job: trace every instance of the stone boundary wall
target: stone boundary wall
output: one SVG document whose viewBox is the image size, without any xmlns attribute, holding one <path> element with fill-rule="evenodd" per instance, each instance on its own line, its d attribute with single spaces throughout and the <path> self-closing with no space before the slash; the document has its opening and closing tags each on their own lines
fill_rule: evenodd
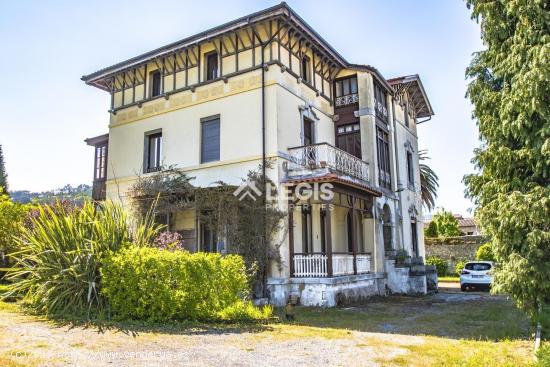
<svg viewBox="0 0 550 367">
<path fill-rule="evenodd" d="M 489 240 L 483 236 L 458 236 L 460 237 L 436 238 L 425 238 L 425 246 L 426 258 L 432 256 L 436 256 L 445 260 L 449 263 L 448 273 L 455 274 L 455 267 L 458 262 L 464 260 L 466 261 L 475 260 L 476 252 L 479 247 Z"/>
</svg>

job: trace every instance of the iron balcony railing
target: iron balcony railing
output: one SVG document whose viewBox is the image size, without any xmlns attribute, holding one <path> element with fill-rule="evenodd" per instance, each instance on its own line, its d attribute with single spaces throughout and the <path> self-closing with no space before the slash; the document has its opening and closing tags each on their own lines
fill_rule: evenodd
<svg viewBox="0 0 550 367">
<path fill-rule="evenodd" d="M 321 174 L 325 171 L 332 171 L 347 176 L 353 179 L 369 183 L 369 164 L 366 162 L 345 151 L 335 147 L 328 143 L 319 143 L 310 145 L 291 148 L 288 149 L 289 158 L 288 169 L 288 177 L 315 175 L 313 174 Z"/>
<path fill-rule="evenodd" d="M 335 106 L 338 107 L 346 106 L 352 104 L 357 103 L 359 102 L 359 98 L 357 93 L 352 93 L 354 94 L 349 94 L 341 96 L 335 98 Z"/>
</svg>

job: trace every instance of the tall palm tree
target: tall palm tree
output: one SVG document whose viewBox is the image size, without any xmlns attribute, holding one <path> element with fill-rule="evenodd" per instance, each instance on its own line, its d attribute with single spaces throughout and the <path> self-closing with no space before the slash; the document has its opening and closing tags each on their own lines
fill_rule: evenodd
<svg viewBox="0 0 550 367">
<path fill-rule="evenodd" d="M 437 174 L 425 163 L 420 163 L 419 166 L 420 174 L 421 192 L 423 204 L 428 210 L 432 210 L 435 206 L 435 200 L 437 197 L 437 190 L 439 186 Z M 421 162 L 426 161 L 430 159 L 427 154 L 427 150 L 419 150 L 419 161 Z"/>
</svg>

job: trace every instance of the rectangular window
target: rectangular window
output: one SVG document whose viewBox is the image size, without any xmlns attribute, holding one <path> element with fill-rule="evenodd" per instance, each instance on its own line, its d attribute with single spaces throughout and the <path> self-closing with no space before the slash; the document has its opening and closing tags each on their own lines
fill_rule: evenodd
<svg viewBox="0 0 550 367">
<path fill-rule="evenodd" d="M 326 252 L 326 224 L 327 218 L 326 213 L 326 209 L 322 208 L 321 207 L 320 214 L 320 223 L 321 247 L 321 251 L 324 255 Z"/>
<path fill-rule="evenodd" d="M 311 208 L 308 206 L 302 206 L 302 243 L 303 253 L 312 253 L 313 251 L 312 223 Z"/>
<path fill-rule="evenodd" d="M 418 242 L 417 225 L 416 220 L 415 218 L 411 218 L 411 232 L 412 248 L 412 252 L 414 257 L 418 257 L 419 256 L 418 251 Z"/>
<path fill-rule="evenodd" d="M 215 52 L 211 52 L 206 54 L 206 80 L 213 80 L 217 78 L 218 76 L 218 54 Z"/>
<path fill-rule="evenodd" d="M 409 112 L 407 107 L 405 104 L 404 111 L 404 119 L 405 125 L 406 127 L 410 127 L 409 124 L 410 126 L 409 116 Z"/>
<path fill-rule="evenodd" d="M 335 81 L 335 97 L 340 97 L 352 94 L 357 94 L 358 92 L 357 79 L 354 75 L 353 77 L 349 77 L 344 79 L 342 79 Z"/>
<path fill-rule="evenodd" d="M 161 93 L 161 74 L 160 70 L 156 70 L 150 73 L 150 97 L 155 97 L 160 95 Z"/>
<path fill-rule="evenodd" d="M 201 163 L 205 163 L 220 160 L 220 120 L 218 116 L 213 118 L 209 118 L 201 120 Z"/>
<path fill-rule="evenodd" d="M 103 145 L 101 146 L 95 146 L 95 167 L 94 180 L 106 180 L 107 156 L 107 145 Z"/>
<path fill-rule="evenodd" d="M 306 117 L 303 118 L 304 132 L 304 138 L 303 136 L 304 141 L 304 145 L 309 145 L 314 144 L 314 128 L 313 121 L 310 119 Z"/>
<path fill-rule="evenodd" d="M 146 134 L 145 141 L 145 153 L 144 172 L 147 173 L 159 171 L 161 168 L 162 142 L 162 132 Z"/>
<path fill-rule="evenodd" d="M 411 152 L 407 152 L 407 165 L 408 183 L 409 187 L 414 187 L 414 173 L 413 156 Z"/>
<path fill-rule="evenodd" d="M 379 84 L 375 82 L 374 85 L 375 108 L 376 116 L 386 122 L 388 117 L 387 106 L 387 96 L 386 92 Z"/>
<path fill-rule="evenodd" d="M 379 179 L 379 186 L 389 189 L 391 189 L 391 180 L 390 161 L 389 138 L 388 133 L 379 127 L 377 127 L 377 155 Z"/>
<path fill-rule="evenodd" d="M 360 127 L 359 123 L 354 123 L 352 124 L 337 126 L 336 147 L 345 151 L 359 158 L 362 156 L 361 151 L 361 142 Z"/>
<path fill-rule="evenodd" d="M 310 70 L 311 70 L 309 57 L 305 56 L 303 56 L 301 62 L 301 76 L 303 80 L 307 82 L 311 82 L 311 77 Z"/>
</svg>

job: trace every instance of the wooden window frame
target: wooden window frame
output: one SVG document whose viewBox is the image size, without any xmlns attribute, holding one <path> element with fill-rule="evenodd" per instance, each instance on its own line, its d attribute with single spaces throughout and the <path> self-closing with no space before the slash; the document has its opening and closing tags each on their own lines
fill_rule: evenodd
<svg viewBox="0 0 550 367">
<path fill-rule="evenodd" d="M 313 223 L 312 210 L 310 206 L 302 206 L 302 237 L 302 250 L 304 254 L 313 253 Z"/>
<path fill-rule="evenodd" d="M 352 75 L 338 78 L 334 80 L 334 91 L 333 89 L 334 99 L 340 97 L 354 94 L 358 94 L 358 87 L 357 74 Z M 344 89 L 344 83 L 348 83 L 349 93 L 345 94 L 343 93 Z M 352 90 L 352 85 L 351 80 L 355 80 L 355 86 L 356 90 L 354 93 Z M 337 93 L 338 91 L 337 85 L 340 85 L 340 90 L 341 94 Z"/>
<path fill-rule="evenodd" d="M 315 124 L 314 120 L 306 116 L 301 117 L 303 121 L 302 144 L 303 146 L 315 144 L 316 140 L 315 128 Z M 311 140 L 309 144 L 306 144 L 306 122 L 310 124 L 311 130 L 310 128 L 311 133 L 310 140 Z"/>
<path fill-rule="evenodd" d="M 106 181 L 107 172 L 108 144 L 103 144 L 101 145 L 95 146 L 94 157 L 94 181 Z"/>
<path fill-rule="evenodd" d="M 407 171 L 408 187 L 410 188 L 414 188 L 415 184 L 414 179 L 414 169 L 413 154 L 412 152 L 407 150 L 406 154 L 407 166 Z"/>
<path fill-rule="evenodd" d="M 300 72 L 302 80 L 307 83 L 310 84 L 312 83 L 312 77 L 311 68 L 312 70 L 311 63 L 311 59 L 306 55 L 302 55 L 302 57 L 300 61 Z"/>
<path fill-rule="evenodd" d="M 418 248 L 418 227 L 416 218 L 412 217 L 411 220 L 411 247 L 412 253 L 415 257 L 419 257 Z"/>
<path fill-rule="evenodd" d="M 162 152 L 163 140 L 162 129 L 155 130 L 145 133 L 144 152 L 144 157 L 143 172 L 146 173 L 159 172 L 162 168 Z M 155 155 L 156 158 L 152 165 L 151 162 L 151 143 L 153 139 L 160 139 L 160 144 L 157 145 Z"/>
<path fill-rule="evenodd" d="M 200 123 L 200 148 L 199 146 L 200 152 L 199 151 L 200 158 L 200 164 L 204 164 L 214 162 L 221 161 L 221 118 L 219 114 L 218 115 L 208 116 L 210 117 L 201 118 Z M 204 124 L 214 120 L 218 120 L 219 127 L 218 142 L 219 146 L 218 147 L 218 155 L 217 159 L 205 161 L 203 148 L 204 144 L 203 128 Z"/>
<path fill-rule="evenodd" d="M 149 98 L 154 98 L 160 96 L 162 93 L 162 73 L 160 69 L 157 69 L 150 72 L 149 73 L 149 77 L 150 81 L 149 85 Z M 159 75 L 158 93 L 156 95 L 155 92 L 155 83 L 154 81 L 155 75 Z"/>
<path fill-rule="evenodd" d="M 391 190 L 392 181 L 391 168 L 390 141 L 389 132 L 377 125 L 376 128 L 376 139 L 377 153 L 378 175 L 378 182 L 379 186 L 389 190 Z"/>
<path fill-rule="evenodd" d="M 221 61 L 218 52 L 214 50 L 215 51 L 210 51 L 204 54 L 204 68 L 205 81 L 211 81 L 220 78 L 219 72 L 220 68 L 220 65 Z M 210 77 L 208 61 L 211 56 L 216 55 L 216 64 L 215 75 L 211 76 Z"/>
<path fill-rule="evenodd" d="M 388 95 L 385 89 L 379 84 L 375 81 L 373 84 L 375 104 L 375 116 L 386 123 L 388 122 L 388 117 L 386 113 L 385 117 L 383 113 L 384 112 L 380 112 L 377 105 L 378 103 L 376 102 L 381 102 L 383 108 L 385 108 L 387 114 L 388 109 L 388 103 L 387 99 Z"/>
</svg>

